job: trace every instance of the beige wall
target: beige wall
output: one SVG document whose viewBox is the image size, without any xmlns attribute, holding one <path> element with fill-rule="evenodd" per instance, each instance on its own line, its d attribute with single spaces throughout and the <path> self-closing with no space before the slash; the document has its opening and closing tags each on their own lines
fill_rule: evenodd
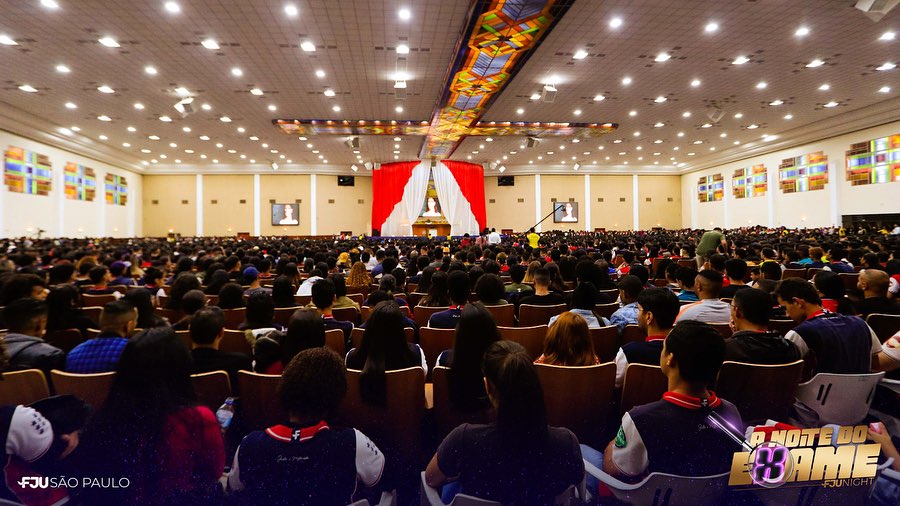
<svg viewBox="0 0 900 506">
<path fill-rule="evenodd" d="M 515 176 L 515 186 L 497 187 L 497 177 L 485 176 L 485 199 L 487 226 L 499 230 L 512 228 L 516 232 L 525 231 L 535 223 L 535 202 L 534 198 L 535 176 Z"/>
<path fill-rule="evenodd" d="M 311 235 L 311 222 L 310 175 L 303 174 L 299 175 L 267 175 L 260 175 L 260 230 L 260 235 Z M 298 221 L 300 222 L 299 226 L 271 226 L 271 199 L 278 203 L 293 203 L 298 200 L 300 201 Z"/>
<path fill-rule="evenodd" d="M 322 235 L 338 234 L 342 231 L 351 231 L 356 235 L 371 232 L 372 192 L 372 177 L 356 177 L 354 187 L 337 187 L 337 175 L 318 175 L 316 178 L 317 234 Z"/>
<path fill-rule="evenodd" d="M 203 236 L 233 236 L 239 233 L 253 233 L 253 215 L 254 175 L 203 175 Z"/>
<path fill-rule="evenodd" d="M 196 175 L 144 175 L 143 180 L 143 234 L 147 236 L 164 236 L 171 230 L 185 236 L 194 236 L 196 232 Z"/>
<path fill-rule="evenodd" d="M 591 175 L 590 179 L 591 195 L 591 229 L 602 228 L 609 230 L 628 230 L 633 229 L 633 178 L 629 175 Z"/>
<path fill-rule="evenodd" d="M 682 223 L 681 190 L 681 176 L 638 176 L 639 212 L 639 229 L 645 229 L 660 227 L 674 229 L 680 228 Z"/>
<path fill-rule="evenodd" d="M 554 223 L 552 216 L 542 223 L 542 230 L 584 230 L 585 224 L 584 210 L 585 206 L 584 199 L 584 174 L 570 176 L 566 175 L 541 176 L 540 181 L 541 192 L 540 197 L 541 219 L 553 210 L 551 199 L 555 198 L 558 203 L 562 203 L 572 200 L 579 203 L 579 221 L 575 223 Z"/>
</svg>

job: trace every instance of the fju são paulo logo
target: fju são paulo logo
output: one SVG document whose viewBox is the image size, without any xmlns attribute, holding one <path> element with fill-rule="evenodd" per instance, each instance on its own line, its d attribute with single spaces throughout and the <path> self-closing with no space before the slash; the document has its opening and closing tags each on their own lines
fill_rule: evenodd
<svg viewBox="0 0 900 506">
<path fill-rule="evenodd" d="M 112 478 L 108 477 L 98 478 L 84 477 L 80 479 L 73 477 L 66 477 L 22 476 L 17 483 L 20 488 L 43 489 L 50 489 L 65 488 L 72 489 L 76 488 L 115 489 L 123 489 L 130 487 L 130 480 L 127 478 Z"/>
</svg>

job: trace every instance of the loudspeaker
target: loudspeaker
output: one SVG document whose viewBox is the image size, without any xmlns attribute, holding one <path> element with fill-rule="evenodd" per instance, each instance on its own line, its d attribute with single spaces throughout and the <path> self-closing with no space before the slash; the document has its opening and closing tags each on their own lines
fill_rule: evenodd
<svg viewBox="0 0 900 506">
<path fill-rule="evenodd" d="M 346 145 L 352 149 L 359 149 L 360 145 L 358 137 L 353 137 L 344 142 Z"/>
<path fill-rule="evenodd" d="M 540 140 L 536 137 L 528 137 L 526 140 L 526 148 L 533 148 L 537 146 L 539 144 Z"/>
<path fill-rule="evenodd" d="M 876 22 L 880 20 L 900 3 L 900 0 L 858 0 L 856 3 L 855 8 L 864 12 L 871 20 Z"/>
<path fill-rule="evenodd" d="M 718 123 L 722 119 L 725 114 L 724 110 L 717 107 L 712 107 L 707 109 L 706 114 L 709 119 L 714 123 Z"/>
<path fill-rule="evenodd" d="M 544 86 L 541 95 L 541 101 L 544 103 L 553 103 L 555 99 L 557 92 L 555 85 L 548 84 Z"/>
</svg>

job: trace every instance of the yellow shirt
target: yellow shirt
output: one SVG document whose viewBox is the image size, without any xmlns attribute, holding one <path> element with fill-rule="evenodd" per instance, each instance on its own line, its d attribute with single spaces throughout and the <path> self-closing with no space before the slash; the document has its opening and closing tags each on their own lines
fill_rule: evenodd
<svg viewBox="0 0 900 506">
<path fill-rule="evenodd" d="M 537 233 L 533 232 L 531 233 L 530 233 L 526 236 L 529 242 L 530 246 L 534 249 L 538 248 L 539 246 L 539 241 L 540 237 Z"/>
</svg>

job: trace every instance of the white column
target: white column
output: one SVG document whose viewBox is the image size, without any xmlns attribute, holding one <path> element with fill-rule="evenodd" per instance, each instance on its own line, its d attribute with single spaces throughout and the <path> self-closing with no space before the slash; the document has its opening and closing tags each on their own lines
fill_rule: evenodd
<svg viewBox="0 0 900 506">
<path fill-rule="evenodd" d="M 254 174 L 254 184 L 252 204 L 253 204 L 253 235 L 256 237 L 260 236 L 260 231 L 261 227 L 260 220 L 260 174 Z"/>
<path fill-rule="evenodd" d="M 535 174 L 535 192 L 534 196 L 535 202 L 535 221 L 536 223 L 543 218 L 541 206 L 541 191 L 540 174 Z M 538 224 L 536 228 L 537 233 L 542 231 L 542 225 Z"/>
<path fill-rule="evenodd" d="M 204 233 L 203 228 L 203 174 L 196 174 L 196 236 L 203 236 Z"/>
<path fill-rule="evenodd" d="M 840 180 L 837 175 L 837 170 L 836 163 L 832 161 L 828 161 L 828 183 L 830 196 L 831 216 L 832 225 L 840 227 L 842 225 L 842 221 L 840 205 L 840 197 L 839 192 Z"/>
<path fill-rule="evenodd" d="M 638 175 L 634 173 L 633 178 L 633 230 L 640 230 L 639 213 L 639 190 Z"/>
<path fill-rule="evenodd" d="M 317 235 L 317 190 L 316 186 L 317 182 L 317 178 L 316 174 L 311 174 L 310 179 L 310 233 L 312 235 Z"/>
<path fill-rule="evenodd" d="M 584 178 L 584 205 L 582 211 L 584 217 L 585 231 L 592 231 L 591 222 L 591 190 L 590 175 L 585 173 Z"/>
</svg>

